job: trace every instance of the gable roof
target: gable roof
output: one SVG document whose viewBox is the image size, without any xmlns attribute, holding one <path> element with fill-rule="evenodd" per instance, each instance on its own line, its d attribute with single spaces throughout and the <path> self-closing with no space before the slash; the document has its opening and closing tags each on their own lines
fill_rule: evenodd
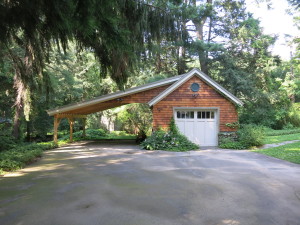
<svg viewBox="0 0 300 225">
<path fill-rule="evenodd" d="M 243 105 L 242 101 L 229 92 L 224 88 L 209 77 L 198 69 L 194 68 L 188 73 L 161 80 L 132 88 L 101 96 L 88 100 L 76 103 L 53 109 L 47 110 L 47 113 L 51 116 L 61 113 L 67 113 L 72 110 L 81 109 L 111 100 L 117 99 L 123 97 L 152 89 L 170 84 L 173 84 L 147 103 L 149 106 L 153 106 L 175 90 L 188 80 L 195 75 L 197 76 L 215 89 L 220 93 L 229 99 L 229 100 L 238 105 Z M 80 113 L 83 114 L 90 114 L 87 110 L 86 113 Z"/>
<path fill-rule="evenodd" d="M 238 105 L 243 105 L 243 102 L 228 91 L 223 87 L 209 77 L 198 69 L 194 68 L 189 72 L 183 75 L 182 76 L 178 81 L 172 84 L 172 85 L 148 102 L 149 106 L 152 106 L 156 104 L 179 87 L 188 80 L 194 75 L 205 81 L 206 83 L 214 88 L 226 97 L 233 102 Z"/>
</svg>

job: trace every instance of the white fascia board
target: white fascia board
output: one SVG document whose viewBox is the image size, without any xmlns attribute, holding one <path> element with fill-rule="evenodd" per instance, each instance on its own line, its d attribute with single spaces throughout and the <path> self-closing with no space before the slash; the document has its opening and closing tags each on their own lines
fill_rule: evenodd
<svg viewBox="0 0 300 225">
<path fill-rule="evenodd" d="M 192 76 L 196 73 L 197 69 L 194 68 L 189 72 L 185 74 L 176 82 L 168 88 L 162 92 L 162 93 L 155 97 L 150 101 L 148 103 L 149 106 L 152 106 L 156 104 L 164 98 L 171 93 Z"/>
<path fill-rule="evenodd" d="M 112 100 L 116 98 L 122 97 L 144 91 L 159 87 L 175 82 L 182 77 L 180 76 L 176 76 L 174 77 L 165 79 L 148 84 L 128 89 L 124 91 L 119 91 L 115 93 L 106 95 L 89 100 L 69 105 L 60 108 L 47 110 L 48 116 L 52 116 L 59 113 L 63 113 L 68 111 L 73 110 L 92 105 L 107 101 Z"/>
<path fill-rule="evenodd" d="M 202 78 L 204 80 L 213 87 L 223 94 L 231 100 L 236 104 L 242 106 L 243 104 L 243 102 L 227 90 L 215 81 L 202 72 L 201 71 L 197 71 L 198 73 L 197 72 L 198 77 Z"/>
<path fill-rule="evenodd" d="M 194 75 L 196 75 L 201 79 L 203 79 L 206 83 L 210 85 L 216 89 L 220 92 L 227 97 L 236 104 L 242 106 L 243 104 L 241 100 L 240 100 L 220 85 L 205 74 L 198 69 L 194 68 L 189 72 L 183 75 L 179 80 L 164 91 L 160 94 L 154 98 L 150 101 L 148 103 L 149 106 L 152 106 L 156 104 L 164 98 L 171 93 L 181 85 L 189 79 Z"/>
</svg>

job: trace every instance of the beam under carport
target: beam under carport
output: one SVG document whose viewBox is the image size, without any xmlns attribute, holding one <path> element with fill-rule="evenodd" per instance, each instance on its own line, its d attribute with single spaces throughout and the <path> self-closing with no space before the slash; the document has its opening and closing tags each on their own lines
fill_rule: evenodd
<svg viewBox="0 0 300 225">
<path fill-rule="evenodd" d="M 61 119 L 66 118 L 67 118 L 70 126 L 70 142 L 74 141 L 73 140 L 73 133 L 74 123 L 75 119 L 82 119 L 83 121 L 83 136 L 85 136 L 85 131 L 86 119 L 87 115 L 79 114 L 66 114 L 63 113 L 59 114 L 55 114 L 54 117 L 54 129 L 53 140 L 56 145 L 58 141 L 58 129 Z"/>
</svg>

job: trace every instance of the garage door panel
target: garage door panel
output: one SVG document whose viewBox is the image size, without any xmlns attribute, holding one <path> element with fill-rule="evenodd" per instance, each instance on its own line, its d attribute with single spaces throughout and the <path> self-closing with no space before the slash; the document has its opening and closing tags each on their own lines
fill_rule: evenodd
<svg viewBox="0 0 300 225">
<path fill-rule="evenodd" d="M 216 111 L 210 110 L 195 110 L 192 114 L 191 110 L 187 110 L 185 111 L 180 109 L 180 113 L 176 112 L 176 123 L 181 133 L 188 137 L 187 138 L 193 142 L 198 144 L 201 146 L 217 146 L 217 124 Z"/>
<path fill-rule="evenodd" d="M 207 146 L 215 145 L 216 143 L 216 125 L 214 121 L 207 121 L 205 125 L 205 129 L 210 132 L 206 132 L 205 138 L 205 142 Z"/>
<path fill-rule="evenodd" d="M 183 121 L 176 121 L 177 126 L 179 130 L 182 134 L 185 134 L 185 122 Z"/>
<path fill-rule="evenodd" d="M 194 121 L 185 121 L 185 123 L 184 130 L 185 128 L 184 134 L 190 139 L 188 140 L 194 141 Z"/>
<path fill-rule="evenodd" d="M 196 121 L 195 123 L 196 133 L 195 131 L 195 136 L 197 136 L 197 140 L 199 141 L 196 143 L 201 145 L 205 143 L 206 130 L 205 129 L 205 121 Z"/>
</svg>

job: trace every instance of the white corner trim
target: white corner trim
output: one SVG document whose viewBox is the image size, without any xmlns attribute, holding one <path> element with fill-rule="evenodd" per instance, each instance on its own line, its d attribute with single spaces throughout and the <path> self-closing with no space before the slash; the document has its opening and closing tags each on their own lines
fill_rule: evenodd
<svg viewBox="0 0 300 225">
<path fill-rule="evenodd" d="M 242 106 L 243 102 L 228 91 L 212 79 L 198 69 L 194 68 L 189 72 L 185 74 L 176 82 L 157 96 L 155 97 L 150 101 L 148 103 L 149 106 L 152 106 L 156 104 L 168 95 L 189 79 L 194 75 L 196 75 L 201 79 L 203 79 L 206 83 L 210 85 L 216 89 L 230 100 L 236 104 Z"/>
<path fill-rule="evenodd" d="M 178 75 L 180 76 L 177 76 L 165 79 L 140 86 L 128 89 L 123 91 L 119 91 L 114 93 L 105 95 L 89 100 L 80 102 L 73 104 L 67 105 L 59 108 L 47 110 L 48 115 L 51 116 L 56 115 L 54 114 L 62 113 L 81 108 L 92 105 L 111 100 L 133 94 L 152 89 L 159 87 L 176 82 L 178 80 L 182 77 L 182 75 Z"/>
</svg>

